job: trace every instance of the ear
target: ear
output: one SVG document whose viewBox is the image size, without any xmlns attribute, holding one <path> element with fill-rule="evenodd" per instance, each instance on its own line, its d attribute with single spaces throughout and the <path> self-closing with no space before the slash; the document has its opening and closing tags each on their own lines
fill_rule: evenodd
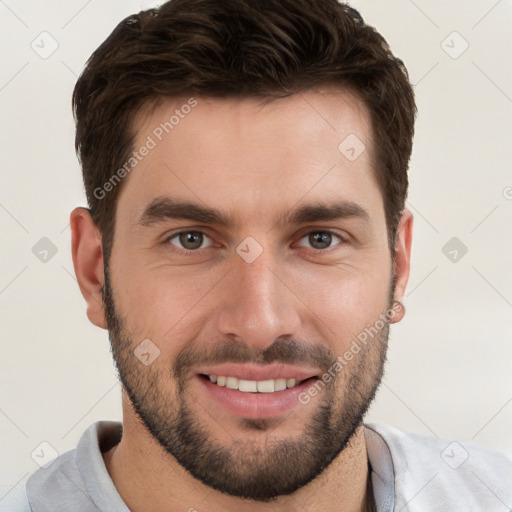
<svg viewBox="0 0 512 512">
<path fill-rule="evenodd" d="M 75 273 L 79 284 L 80 290 L 87 303 L 87 316 L 94 325 L 106 329 L 106 324 L 101 289 L 104 283 L 103 260 L 103 253 L 100 232 L 93 220 L 88 209 L 80 207 L 74 209 L 70 216 L 70 223 L 72 235 L 72 255 Z"/>
<path fill-rule="evenodd" d="M 394 295 L 394 300 L 403 303 L 403 299 L 408 281 L 410 270 L 410 261 L 412 240 L 413 216 L 409 210 L 404 210 L 401 217 L 397 231 L 395 245 L 395 258 L 394 269 L 396 277 L 396 283 Z M 395 309 L 396 313 L 391 320 L 391 323 L 395 323 L 401 320 L 405 314 L 405 308 L 403 306 Z"/>
</svg>

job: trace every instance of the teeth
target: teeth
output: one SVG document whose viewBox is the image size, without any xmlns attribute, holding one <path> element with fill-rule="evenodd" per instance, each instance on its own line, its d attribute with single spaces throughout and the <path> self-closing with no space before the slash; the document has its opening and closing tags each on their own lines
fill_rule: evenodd
<svg viewBox="0 0 512 512">
<path fill-rule="evenodd" d="M 275 391 L 275 387 L 274 380 L 267 380 L 263 381 L 258 381 L 257 384 L 257 391 L 261 393 L 266 393 L 273 392 Z"/>
<path fill-rule="evenodd" d="M 287 388 L 290 388 L 295 386 L 296 384 L 296 379 L 292 378 L 288 379 L 287 378 L 286 384 Z"/>
<path fill-rule="evenodd" d="M 281 391 L 293 387 L 297 384 L 297 380 L 293 378 L 287 379 L 283 378 L 259 381 L 246 380 L 228 376 L 223 376 L 209 375 L 209 380 L 213 383 L 215 383 L 220 386 L 224 386 L 230 389 L 238 390 L 242 392 L 248 392 L 271 393 L 275 391 Z"/>
<path fill-rule="evenodd" d="M 240 379 L 238 381 L 238 390 L 245 392 L 257 392 L 257 381 L 252 381 Z"/>
<path fill-rule="evenodd" d="M 287 386 L 286 379 L 276 379 L 275 382 L 274 387 L 275 391 L 280 391 L 286 389 L 286 384 Z"/>
<path fill-rule="evenodd" d="M 237 378 L 233 377 L 227 377 L 226 380 L 226 387 L 230 389 L 238 389 L 239 380 Z"/>
</svg>

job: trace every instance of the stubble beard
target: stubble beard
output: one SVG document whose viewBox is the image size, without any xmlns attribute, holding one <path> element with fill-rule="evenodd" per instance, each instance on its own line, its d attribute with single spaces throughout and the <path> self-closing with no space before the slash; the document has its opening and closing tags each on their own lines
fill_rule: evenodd
<svg viewBox="0 0 512 512">
<path fill-rule="evenodd" d="M 295 407 L 311 407 L 310 419 L 304 425 L 303 433 L 291 439 L 273 435 L 274 430 L 278 430 L 281 422 L 291 421 L 292 416 L 281 419 L 240 419 L 238 431 L 227 446 L 212 438 L 211 428 L 215 419 L 205 413 L 206 421 L 201 419 L 190 406 L 194 401 L 188 389 L 183 367 L 194 362 L 199 364 L 207 361 L 197 360 L 198 354 L 186 348 L 179 354 L 171 368 L 163 368 L 155 363 L 145 367 L 132 352 L 139 342 L 126 332 L 124 319 L 116 309 L 109 277 L 108 265 L 105 265 L 105 284 L 102 291 L 112 353 L 122 385 L 140 421 L 163 449 L 200 482 L 225 494 L 260 502 L 270 502 L 280 496 L 293 493 L 319 476 L 348 445 L 360 426 L 381 382 L 386 356 L 389 332 L 389 319 L 373 339 L 362 347 L 352 360 L 337 373 L 335 379 L 325 385 L 311 403 Z M 268 349 L 283 356 L 278 361 L 283 363 L 310 362 L 293 352 L 293 341 L 279 339 Z M 319 359 L 333 365 L 332 355 L 324 347 L 316 347 Z M 245 359 L 243 348 L 231 345 L 224 353 L 235 355 L 238 360 Z M 175 380 L 174 392 L 169 390 L 171 378 Z M 265 354 L 261 354 L 254 362 L 262 362 Z M 391 291 L 387 309 L 391 309 Z"/>
</svg>

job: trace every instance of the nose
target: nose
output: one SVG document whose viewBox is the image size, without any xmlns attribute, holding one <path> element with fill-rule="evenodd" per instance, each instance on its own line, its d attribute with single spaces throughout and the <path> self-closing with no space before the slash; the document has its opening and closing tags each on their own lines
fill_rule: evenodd
<svg viewBox="0 0 512 512">
<path fill-rule="evenodd" d="M 234 266 L 222 284 L 223 296 L 218 306 L 218 329 L 223 335 L 234 338 L 252 348 L 263 350 L 270 346 L 280 336 L 295 336 L 301 324 L 299 307 L 300 301 L 294 292 L 289 274 L 285 274 L 276 259 L 271 256 L 270 251 L 265 250 L 253 263 L 248 263 L 236 254 L 234 256 Z"/>
</svg>

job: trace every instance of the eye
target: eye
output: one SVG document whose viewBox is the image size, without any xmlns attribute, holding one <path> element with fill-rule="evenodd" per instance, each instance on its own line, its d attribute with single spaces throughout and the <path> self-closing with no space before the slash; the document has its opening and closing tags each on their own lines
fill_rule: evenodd
<svg viewBox="0 0 512 512">
<path fill-rule="evenodd" d="M 169 242 L 174 245 L 183 250 L 188 251 L 193 251 L 211 246 L 211 241 L 209 237 L 200 231 L 182 231 L 172 235 L 165 240 L 165 242 Z M 205 246 L 202 244 L 208 240 L 210 240 L 210 244 Z M 177 243 L 173 242 L 176 238 Z"/>
<path fill-rule="evenodd" d="M 340 244 L 345 241 L 338 235 L 330 231 L 311 231 L 302 237 L 301 240 L 306 239 L 313 249 L 322 250 L 330 247 L 334 239 L 338 240 Z M 298 244 L 299 246 L 304 244 Z"/>
</svg>

